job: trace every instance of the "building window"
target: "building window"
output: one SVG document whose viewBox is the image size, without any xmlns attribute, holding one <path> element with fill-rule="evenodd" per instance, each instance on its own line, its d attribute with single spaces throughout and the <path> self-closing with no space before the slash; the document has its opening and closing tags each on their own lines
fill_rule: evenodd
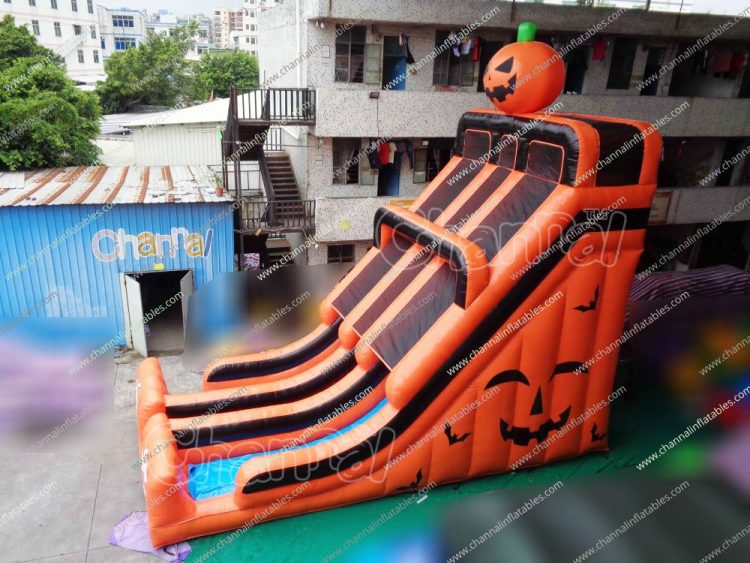
<svg viewBox="0 0 750 563">
<path fill-rule="evenodd" d="M 84 56 L 84 52 L 82 49 L 78 49 L 77 52 L 78 58 L 78 62 L 80 63 L 84 63 L 85 61 Z"/>
<path fill-rule="evenodd" d="M 36 6 L 36 0 L 29 0 L 29 6 Z"/>
<path fill-rule="evenodd" d="M 99 51 L 97 50 L 93 50 L 93 61 L 98 64 L 100 62 L 99 55 Z"/>
<path fill-rule="evenodd" d="M 96 39 L 97 37 L 96 25 L 91 25 L 90 28 L 90 34 L 92 39 Z"/>
<path fill-rule="evenodd" d="M 257 30 L 257 26 L 255 24 L 251 24 L 250 26 L 250 30 L 252 31 L 256 31 Z"/>
<path fill-rule="evenodd" d="M 102 50 L 106 50 L 106 42 L 104 37 L 102 37 L 101 40 L 101 48 Z"/>
<path fill-rule="evenodd" d="M 114 27 L 125 27 L 134 28 L 134 17 L 132 16 L 118 15 L 114 15 L 112 18 Z"/>
<path fill-rule="evenodd" d="M 250 42 L 250 38 L 248 37 L 246 37 L 246 43 L 249 43 Z"/>
<path fill-rule="evenodd" d="M 333 160 L 333 184 L 343 185 L 348 184 L 373 185 L 377 182 L 377 178 L 370 167 L 367 151 L 362 146 L 363 142 L 358 138 L 334 138 L 332 142 Z"/>
<path fill-rule="evenodd" d="M 364 79 L 365 42 L 366 36 L 366 26 L 354 26 L 345 32 L 343 27 L 336 25 L 336 38 L 335 81 L 340 82 L 362 83 Z"/>
<path fill-rule="evenodd" d="M 37 20 L 32 20 L 32 26 L 33 34 L 37 36 L 41 35 L 40 34 L 40 28 L 39 21 Z"/>
<path fill-rule="evenodd" d="M 349 244 L 335 245 L 331 244 L 327 246 L 327 263 L 331 264 L 334 263 L 345 263 L 354 262 L 354 244 Z"/>
<path fill-rule="evenodd" d="M 51 8 L 54 9 L 58 9 L 58 5 L 57 0 L 51 0 Z"/>
<path fill-rule="evenodd" d="M 73 25 L 74 29 L 74 35 L 79 36 L 82 34 L 82 29 L 81 25 L 75 24 Z"/>
<path fill-rule="evenodd" d="M 434 60 L 433 85 L 456 86 L 472 86 L 474 82 L 475 61 L 471 60 L 471 54 L 462 55 L 457 58 L 453 53 L 451 47 L 440 53 Z M 436 36 L 435 47 L 438 48 L 444 44 L 448 39 L 449 31 L 436 31 Z"/>
<path fill-rule="evenodd" d="M 256 12 L 254 10 L 250 10 L 248 13 L 249 17 L 254 18 L 256 17 Z"/>
<path fill-rule="evenodd" d="M 62 33 L 61 26 L 60 22 L 54 22 L 54 30 L 55 36 L 60 37 L 62 37 Z"/>
<path fill-rule="evenodd" d="M 77 0 L 71 0 L 71 10 L 74 12 L 78 12 L 78 7 Z"/>
<path fill-rule="evenodd" d="M 629 89 L 638 41 L 637 39 L 615 38 L 607 84 L 606 89 Z"/>
<path fill-rule="evenodd" d="M 94 12 L 94 7 L 93 0 L 87 0 L 87 7 L 88 13 L 93 14 Z"/>
<path fill-rule="evenodd" d="M 114 37 L 115 47 L 115 51 L 124 51 L 128 48 L 136 48 L 136 41 L 134 38 L 126 37 Z"/>
<path fill-rule="evenodd" d="M 451 138 L 430 139 L 426 148 L 415 148 L 414 153 L 413 183 L 424 183 L 432 181 L 447 164 L 452 156 L 452 148 L 454 140 Z"/>
<path fill-rule="evenodd" d="M 250 43 L 254 45 L 258 42 L 257 41 L 255 37 L 251 37 L 253 38 L 249 38 L 251 39 Z"/>
</svg>

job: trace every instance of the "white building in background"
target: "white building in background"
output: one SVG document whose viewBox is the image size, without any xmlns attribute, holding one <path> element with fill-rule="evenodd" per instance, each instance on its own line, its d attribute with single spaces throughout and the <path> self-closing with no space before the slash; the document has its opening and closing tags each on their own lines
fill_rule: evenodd
<svg viewBox="0 0 750 563">
<path fill-rule="evenodd" d="M 194 39 L 192 46 L 186 55 L 187 59 L 197 59 L 203 54 L 209 52 L 211 45 L 210 34 L 211 36 L 211 20 L 207 17 L 201 14 L 184 17 L 178 16 L 166 10 L 160 10 L 160 11 L 147 17 L 146 26 L 146 35 L 153 33 L 164 36 L 172 36 L 176 27 L 187 24 L 192 21 L 198 22 L 198 34 Z"/>
<path fill-rule="evenodd" d="M 103 6 L 97 6 L 97 14 L 101 37 L 100 46 L 105 59 L 117 52 L 125 51 L 128 47 L 136 47 L 142 43 L 146 36 L 146 12 L 124 8 L 110 9 Z"/>
<path fill-rule="evenodd" d="M 239 35 L 243 30 L 244 26 L 243 22 L 244 12 L 244 8 L 231 8 L 222 7 L 214 9 L 213 20 L 213 33 L 216 46 L 222 49 L 229 49 L 239 47 Z"/>
<path fill-rule="evenodd" d="M 100 45 L 100 36 L 96 10 L 93 0 L 4 0 L 0 5 L 0 17 L 9 14 L 14 16 L 17 25 L 26 25 L 40 44 L 54 51 L 64 58 L 68 75 L 83 89 L 93 89 L 97 81 L 104 79 L 103 56 Z"/>
<path fill-rule="evenodd" d="M 259 14 L 263 11 L 272 8 L 281 2 L 281 0 L 244 0 L 243 7 L 243 26 L 242 30 L 236 33 L 236 42 L 235 46 L 256 56 L 258 55 L 259 29 Z"/>
</svg>

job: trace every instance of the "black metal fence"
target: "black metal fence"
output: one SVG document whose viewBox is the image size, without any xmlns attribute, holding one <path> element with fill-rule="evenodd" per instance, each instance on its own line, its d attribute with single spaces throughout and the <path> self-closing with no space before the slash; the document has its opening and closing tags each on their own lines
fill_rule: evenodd
<svg viewBox="0 0 750 563">
<path fill-rule="evenodd" d="M 315 91 L 304 88 L 271 88 L 267 89 L 255 89 L 236 93 L 236 113 L 238 120 L 251 120 L 272 121 L 282 123 L 313 123 L 315 119 Z"/>
<path fill-rule="evenodd" d="M 315 226 L 315 220 L 316 204 L 315 200 L 303 200 L 299 201 L 244 201 L 242 205 L 242 226 L 244 230 L 254 231 L 260 229 L 286 230 L 293 231 L 312 231 Z"/>
</svg>

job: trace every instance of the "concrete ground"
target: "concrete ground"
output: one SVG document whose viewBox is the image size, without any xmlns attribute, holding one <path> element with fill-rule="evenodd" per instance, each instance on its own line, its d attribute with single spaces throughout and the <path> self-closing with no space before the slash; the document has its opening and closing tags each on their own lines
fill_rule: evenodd
<svg viewBox="0 0 750 563">
<path fill-rule="evenodd" d="M 111 408 L 111 421 L 95 447 L 81 453 L 71 453 L 70 449 L 58 451 L 50 444 L 37 453 L 0 453 L 0 465 L 3 471 L 3 485 L 0 501 L 0 561 L 52 563 L 154 562 L 155 558 L 112 546 L 108 543 L 108 534 L 113 525 L 130 512 L 146 510 L 139 470 L 131 467 L 138 457 L 135 403 L 135 371 L 142 358 L 132 351 L 116 359 L 112 369 L 114 403 Z M 201 377 L 184 369 L 181 356 L 162 356 L 161 361 L 170 391 L 183 392 L 199 390 Z M 28 504 L 29 500 L 50 482 L 57 484 L 52 490 Z M 27 508 L 12 518 L 1 516 L 27 503 Z"/>
</svg>

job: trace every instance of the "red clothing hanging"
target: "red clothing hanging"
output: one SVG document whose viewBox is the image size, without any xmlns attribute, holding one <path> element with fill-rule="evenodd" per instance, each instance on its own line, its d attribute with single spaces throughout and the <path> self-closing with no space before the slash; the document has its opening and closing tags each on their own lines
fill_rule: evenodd
<svg viewBox="0 0 750 563">
<path fill-rule="evenodd" d="M 605 59 L 607 47 L 607 41 L 600 36 L 594 43 L 592 47 L 592 61 L 601 61 Z"/>
</svg>

